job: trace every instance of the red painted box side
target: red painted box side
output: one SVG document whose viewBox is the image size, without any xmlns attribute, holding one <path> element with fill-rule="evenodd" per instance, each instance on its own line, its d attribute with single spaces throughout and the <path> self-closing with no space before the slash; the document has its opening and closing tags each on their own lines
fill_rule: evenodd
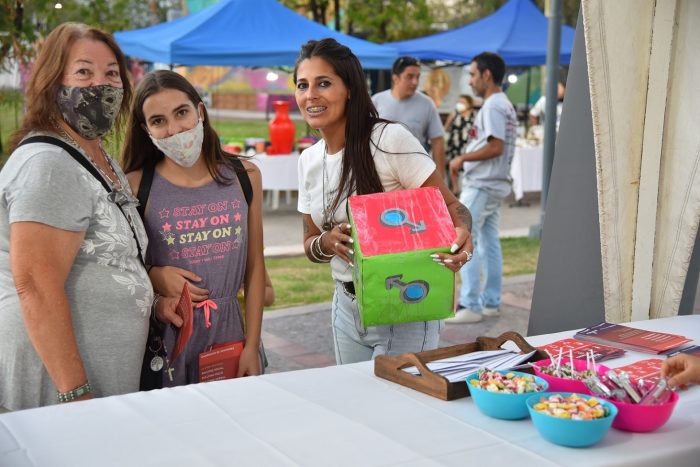
<svg viewBox="0 0 700 467">
<path fill-rule="evenodd" d="M 362 255 L 366 257 L 434 248 L 449 247 L 454 240 L 456 235 L 454 226 L 441 193 L 435 186 L 415 189 L 404 190 L 349 197 L 349 207 L 352 211 Z"/>
</svg>

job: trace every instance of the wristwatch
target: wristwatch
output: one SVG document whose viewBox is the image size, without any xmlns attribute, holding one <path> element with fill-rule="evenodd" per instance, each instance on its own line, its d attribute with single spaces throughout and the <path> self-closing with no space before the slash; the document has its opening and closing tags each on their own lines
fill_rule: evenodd
<svg viewBox="0 0 700 467">
<path fill-rule="evenodd" d="M 92 390 L 89 382 L 86 381 L 84 384 L 66 392 L 57 392 L 57 398 L 59 403 L 71 402 L 87 394 L 91 393 Z"/>
</svg>

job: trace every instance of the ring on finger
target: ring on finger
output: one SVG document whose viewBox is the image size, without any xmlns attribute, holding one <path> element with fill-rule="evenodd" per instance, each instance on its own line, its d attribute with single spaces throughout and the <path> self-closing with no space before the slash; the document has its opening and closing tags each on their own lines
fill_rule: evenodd
<svg viewBox="0 0 700 467">
<path fill-rule="evenodd" d="M 337 240 L 334 244 L 334 250 L 337 250 L 337 248 L 340 242 L 337 242 Z"/>
<path fill-rule="evenodd" d="M 466 262 L 470 261 L 472 259 L 473 255 L 473 253 L 466 250 L 464 250 L 464 251 L 466 255 Z"/>
</svg>

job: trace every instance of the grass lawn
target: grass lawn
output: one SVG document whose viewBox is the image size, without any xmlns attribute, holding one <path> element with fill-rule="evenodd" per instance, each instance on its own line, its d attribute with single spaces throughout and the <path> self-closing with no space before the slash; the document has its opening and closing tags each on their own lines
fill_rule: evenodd
<svg viewBox="0 0 700 467">
<path fill-rule="evenodd" d="M 326 302 L 331 302 L 334 286 L 331 277 L 329 265 L 313 263 L 305 257 L 288 257 L 286 258 L 271 258 L 266 260 L 266 265 L 275 290 L 276 302 L 269 310 Z M 504 276 L 507 277 L 535 273 L 540 245 L 540 240 L 523 237 L 501 239 L 504 261 Z M 459 283 L 459 274 L 457 278 Z"/>
</svg>

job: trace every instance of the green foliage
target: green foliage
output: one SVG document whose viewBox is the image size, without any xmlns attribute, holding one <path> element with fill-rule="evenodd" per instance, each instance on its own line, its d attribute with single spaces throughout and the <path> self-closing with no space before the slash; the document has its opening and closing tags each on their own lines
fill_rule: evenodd
<svg viewBox="0 0 700 467">
<path fill-rule="evenodd" d="M 31 20 L 35 18 L 42 18 L 44 23 L 52 21 L 55 16 L 54 2 L 47 0 L 37 0 L 30 2 L 19 2 L 15 0 L 0 0 L 0 70 L 7 70 L 11 61 L 26 63 L 36 54 L 34 44 L 45 28 L 42 24 L 42 20 Z"/>
<path fill-rule="evenodd" d="M 3 164 L 5 159 L 5 154 L 7 151 L 9 136 L 21 126 L 23 99 L 21 93 L 16 90 L 0 90 L 0 168 Z"/>
<path fill-rule="evenodd" d="M 60 9 L 55 8 L 56 0 L 33 0 L 29 1 L 7 0 L 0 0 L 0 69 L 7 69 L 10 62 L 29 63 L 35 57 L 40 39 L 61 23 L 71 21 L 85 23 L 112 32 L 143 27 L 165 20 L 165 13 L 170 6 L 180 6 L 180 0 L 62 0 Z"/>
<path fill-rule="evenodd" d="M 383 43 L 384 42 L 403 40 L 422 36 L 432 33 L 431 26 L 433 19 L 432 9 L 426 0 L 346 0 L 347 10 L 348 32 L 359 35 L 371 41 Z"/>
</svg>

